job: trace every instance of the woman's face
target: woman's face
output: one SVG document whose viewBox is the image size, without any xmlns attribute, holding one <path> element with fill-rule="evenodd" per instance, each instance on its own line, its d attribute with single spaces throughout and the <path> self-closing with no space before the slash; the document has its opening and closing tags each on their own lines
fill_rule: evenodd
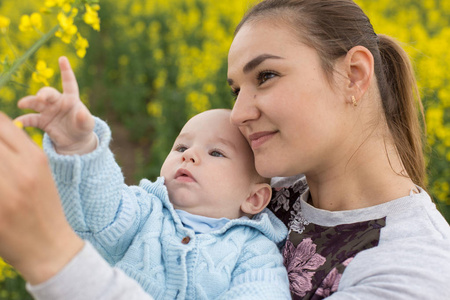
<svg viewBox="0 0 450 300">
<path fill-rule="evenodd" d="M 336 76 L 328 81 L 322 68 L 317 52 L 304 44 L 285 26 L 274 26 L 272 22 L 263 20 L 245 24 L 237 34 L 230 48 L 228 60 L 228 83 L 237 96 L 231 117 L 232 122 L 237 125 L 250 144 L 254 152 L 257 171 L 264 177 L 289 176 L 302 173 L 326 171 L 330 167 L 342 156 L 340 144 L 346 138 L 344 110 L 346 101 L 338 86 L 344 81 L 342 76 Z M 339 61 L 338 61 L 335 67 L 339 72 Z"/>
</svg>

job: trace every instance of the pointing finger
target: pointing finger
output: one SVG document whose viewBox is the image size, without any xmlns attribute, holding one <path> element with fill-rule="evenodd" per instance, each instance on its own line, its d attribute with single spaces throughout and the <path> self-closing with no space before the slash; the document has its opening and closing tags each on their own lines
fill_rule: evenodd
<svg viewBox="0 0 450 300">
<path fill-rule="evenodd" d="M 67 58 L 63 56 L 59 58 L 59 63 L 61 72 L 62 84 L 63 92 L 66 94 L 70 94 L 78 96 L 79 93 L 77 81 L 74 73 Z"/>
</svg>

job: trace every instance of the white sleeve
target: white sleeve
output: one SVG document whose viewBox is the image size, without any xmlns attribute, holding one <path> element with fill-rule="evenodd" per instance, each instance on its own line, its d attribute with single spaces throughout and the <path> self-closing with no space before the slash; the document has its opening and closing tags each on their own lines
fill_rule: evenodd
<svg viewBox="0 0 450 300">
<path fill-rule="evenodd" d="M 153 298 L 143 290 L 137 282 L 127 276 L 120 269 L 111 267 L 96 251 L 90 243 L 86 242 L 84 247 L 58 274 L 46 281 L 37 285 L 32 285 L 27 283 L 26 287 L 35 300 L 108 300 L 121 299 L 134 300 L 152 300 Z"/>
<path fill-rule="evenodd" d="M 442 240 L 429 238 L 402 240 L 402 244 L 386 242 L 384 246 L 380 246 L 358 253 L 345 270 L 340 281 L 338 291 L 326 299 L 333 300 L 382 299 L 409 300 L 414 299 L 450 299 L 450 253 L 450 244 Z"/>
</svg>

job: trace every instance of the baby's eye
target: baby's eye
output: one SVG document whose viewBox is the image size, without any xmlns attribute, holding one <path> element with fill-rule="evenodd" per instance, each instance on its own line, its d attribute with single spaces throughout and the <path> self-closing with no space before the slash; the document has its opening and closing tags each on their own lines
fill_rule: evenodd
<svg viewBox="0 0 450 300">
<path fill-rule="evenodd" d="M 216 157 L 225 157 L 224 154 L 217 150 L 214 150 L 210 152 L 210 155 Z"/>
<path fill-rule="evenodd" d="M 178 146 L 174 147 L 174 150 L 178 152 L 183 152 L 187 150 L 188 148 L 186 146 L 182 145 L 176 145 Z"/>
<path fill-rule="evenodd" d="M 276 72 L 268 70 L 266 70 L 258 73 L 257 78 L 258 84 L 261 85 L 267 81 L 279 75 Z"/>
</svg>

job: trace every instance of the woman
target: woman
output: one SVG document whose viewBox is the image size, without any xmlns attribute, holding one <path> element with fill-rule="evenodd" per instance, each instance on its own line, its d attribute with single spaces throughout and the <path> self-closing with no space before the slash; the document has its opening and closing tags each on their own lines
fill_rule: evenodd
<svg viewBox="0 0 450 300">
<path fill-rule="evenodd" d="M 450 231 L 447 223 L 437 210 L 424 189 L 425 170 L 422 149 L 422 136 L 417 113 L 417 88 L 410 62 L 406 54 L 393 39 L 375 33 L 367 17 L 357 5 L 350 0 L 266 0 L 251 9 L 238 26 L 229 53 L 228 81 L 236 97 L 231 119 L 250 143 L 254 152 L 257 171 L 264 177 L 305 175 L 309 188 L 304 193 L 305 181 L 301 179 L 289 187 L 280 189 L 272 201 L 272 209 L 290 227 L 290 235 L 284 249 L 284 260 L 288 271 L 293 299 L 320 299 L 331 295 L 331 299 L 441 299 L 450 297 L 450 288 L 446 287 L 450 273 Z"/>
<path fill-rule="evenodd" d="M 375 35 L 367 18 L 351 0 L 267 1 L 255 6 L 242 20 L 230 50 L 228 82 L 237 96 L 232 118 L 254 149 L 257 170 L 264 176 L 293 176 L 304 173 L 310 189 L 302 178 L 286 188 L 278 187 L 271 208 L 289 225 L 291 233 L 284 249 L 285 262 L 289 273 L 293 298 L 318 299 L 331 295 L 330 299 L 412 299 L 449 297 L 449 228 L 423 189 L 425 176 L 420 133 L 413 97 L 416 88 L 408 58 L 389 37 Z M 132 299 L 150 299 L 136 285 L 117 270 L 109 268 L 90 247 L 76 237 L 63 219 L 57 195 L 43 154 L 4 115 L 0 115 L 0 155 L 5 162 L 0 169 L 3 180 L 0 189 L 0 254 L 15 266 L 33 286 L 29 287 L 36 299 L 118 299 L 122 296 Z"/>
</svg>

